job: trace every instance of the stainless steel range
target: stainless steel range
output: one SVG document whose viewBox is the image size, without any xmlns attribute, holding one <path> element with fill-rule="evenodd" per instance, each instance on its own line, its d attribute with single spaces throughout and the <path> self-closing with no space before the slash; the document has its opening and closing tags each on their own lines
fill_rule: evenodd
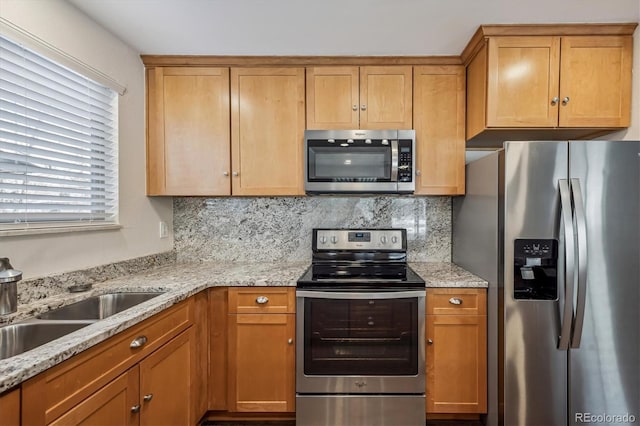
<svg viewBox="0 0 640 426">
<path fill-rule="evenodd" d="M 425 283 L 407 264 L 406 229 L 313 229 L 312 266 L 297 281 L 296 380 L 296 425 L 425 425 Z"/>
</svg>

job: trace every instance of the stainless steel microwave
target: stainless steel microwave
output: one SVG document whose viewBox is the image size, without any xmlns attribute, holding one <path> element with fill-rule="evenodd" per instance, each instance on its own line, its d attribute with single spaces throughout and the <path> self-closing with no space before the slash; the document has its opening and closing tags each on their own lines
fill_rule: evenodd
<svg viewBox="0 0 640 426">
<path fill-rule="evenodd" d="M 413 193 L 415 189 L 415 130 L 306 130 L 304 146 L 305 158 L 305 192 L 312 194 L 353 193 Z"/>
</svg>

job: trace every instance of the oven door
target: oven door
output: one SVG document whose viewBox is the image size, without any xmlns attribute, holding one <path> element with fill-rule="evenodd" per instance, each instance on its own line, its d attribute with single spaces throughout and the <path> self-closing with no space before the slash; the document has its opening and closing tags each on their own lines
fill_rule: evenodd
<svg viewBox="0 0 640 426">
<path fill-rule="evenodd" d="M 305 146 L 306 173 L 305 190 L 309 192 L 343 191 L 347 192 L 370 191 L 397 191 L 398 171 L 398 140 L 370 140 L 366 142 L 362 140 L 336 140 L 332 144 L 325 140 L 307 139 Z"/>
<path fill-rule="evenodd" d="M 297 304 L 296 355 L 296 390 L 298 394 L 335 393 L 368 393 L 425 394 L 425 290 L 391 291 L 367 290 L 326 291 L 305 289 L 296 291 Z"/>
</svg>

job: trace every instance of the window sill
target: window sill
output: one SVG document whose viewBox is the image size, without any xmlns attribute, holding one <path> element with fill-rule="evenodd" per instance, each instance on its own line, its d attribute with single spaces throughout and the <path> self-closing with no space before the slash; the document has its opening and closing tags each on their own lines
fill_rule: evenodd
<svg viewBox="0 0 640 426">
<path fill-rule="evenodd" d="M 123 225 L 112 223 L 107 224 L 85 224 L 56 226 L 40 226 L 42 227 L 34 226 L 29 228 L 13 229 L 6 228 L 4 229 L 0 229 L 0 237 L 18 236 L 48 234 L 58 234 L 76 232 L 101 231 L 116 230 L 121 229 Z"/>
</svg>

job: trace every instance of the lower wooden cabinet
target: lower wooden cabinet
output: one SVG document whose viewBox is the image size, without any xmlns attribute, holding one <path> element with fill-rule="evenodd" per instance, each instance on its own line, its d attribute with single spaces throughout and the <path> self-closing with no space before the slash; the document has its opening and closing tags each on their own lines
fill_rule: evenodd
<svg viewBox="0 0 640 426">
<path fill-rule="evenodd" d="M 58 426 L 87 424 L 88 425 L 122 425 L 133 426 L 138 424 L 138 415 L 132 411 L 132 407 L 136 406 L 139 397 L 138 374 L 138 368 L 134 367 L 111 382 L 107 385 L 51 423 L 50 425 Z"/>
<path fill-rule="evenodd" d="M 191 298 L 83 352 L 23 383 L 22 388 L 22 425 L 78 425 L 82 424 L 111 425 L 181 425 L 196 424 L 202 414 L 194 409 L 194 391 L 198 389 L 196 371 L 198 356 L 194 322 L 194 298 Z"/>
<path fill-rule="evenodd" d="M 20 388 L 16 388 L 0 395 L 0 426 L 18 426 L 20 423 L 20 406 L 21 402 L 20 395 Z"/>
<path fill-rule="evenodd" d="M 228 410 L 234 412 L 295 412 L 295 288 L 229 288 L 228 342 Z M 275 309 L 269 303 L 276 303 Z"/>
<path fill-rule="evenodd" d="M 429 288 L 427 292 L 426 340 L 427 375 L 426 386 L 426 409 L 428 414 L 437 413 L 457 414 L 486 413 L 487 407 L 487 392 L 486 289 L 461 289 Z"/>
</svg>

